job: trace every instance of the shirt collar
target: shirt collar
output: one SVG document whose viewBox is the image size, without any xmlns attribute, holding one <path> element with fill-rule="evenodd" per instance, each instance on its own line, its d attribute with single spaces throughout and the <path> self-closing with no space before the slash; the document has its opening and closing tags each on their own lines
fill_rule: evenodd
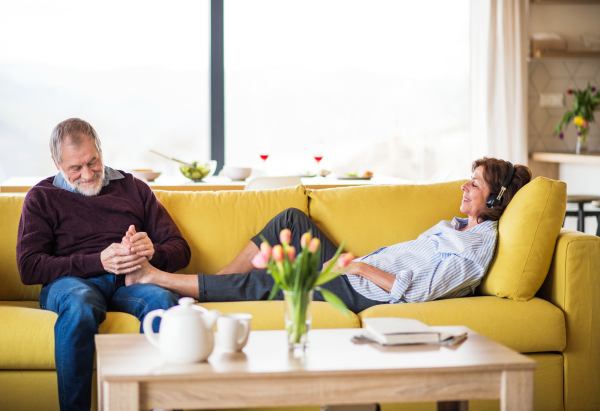
<svg viewBox="0 0 600 411">
<path fill-rule="evenodd" d="M 452 221 L 451 222 L 452 227 L 456 230 L 459 230 L 464 227 L 468 224 L 468 218 L 462 218 L 454 217 Z"/>
<path fill-rule="evenodd" d="M 122 179 L 125 178 L 120 172 L 111 168 L 107 166 L 104 166 L 104 176 L 103 187 L 107 186 L 112 180 Z M 71 192 L 79 194 L 76 190 L 73 189 L 68 181 L 63 177 L 62 173 L 59 172 L 55 177 L 53 183 L 54 186 L 67 190 Z"/>
<path fill-rule="evenodd" d="M 478 224 L 470 229 L 468 231 L 475 232 L 480 232 L 487 231 L 491 229 L 497 229 L 498 221 L 488 220 Z M 459 230 L 464 227 L 468 225 L 468 218 L 462 218 L 454 217 L 451 223 L 455 230 Z"/>
</svg>

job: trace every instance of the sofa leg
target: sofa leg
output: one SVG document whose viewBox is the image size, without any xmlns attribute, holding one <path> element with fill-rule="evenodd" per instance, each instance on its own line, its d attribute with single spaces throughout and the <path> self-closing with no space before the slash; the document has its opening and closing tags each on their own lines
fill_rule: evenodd
<svg viewBox="0 0 600 411">
<path fill-rule="evenodd" d="M 437 411 L 468 411 L 468 406 L 469 402 L 467 401 L 449 401 L 445 402 L 438 402 L 437 405 Z"/>
</svg>

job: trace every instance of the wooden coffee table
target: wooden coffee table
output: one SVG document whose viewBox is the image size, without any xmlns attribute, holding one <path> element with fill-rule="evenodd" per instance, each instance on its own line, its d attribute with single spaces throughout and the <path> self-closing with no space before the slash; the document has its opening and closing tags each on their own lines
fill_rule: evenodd
<svg viewBox="0 0 600 411">
<path fill-rule="evenodd" d="M 533 378 L 536 362 L 464 327 L 435 327 L 455 331 L 468 331 L 468 339 L 454 347 L 426 346 L 382 347 L 376 344 L 353 344 L 350 339 L 359 329 L 311 330 L 309 336 L 310 346 L 303 357 L 288 351 L 285 331 L 252 331 L 247 345 L 242 352 L 232 353 L 215 348 L 208 362 L 185 365 L 166 364 L 158 349 L 149 343 L 143 335 L 96 335 L 99 410 L 131 410 L 161 408 L 226 408 L 307 405 L 357 404 L 432 401 L 438 401 L 438 409 L 468 410 L 468 399 L 501 399 L 502 410 L 533 410 Z"/>
</svg>

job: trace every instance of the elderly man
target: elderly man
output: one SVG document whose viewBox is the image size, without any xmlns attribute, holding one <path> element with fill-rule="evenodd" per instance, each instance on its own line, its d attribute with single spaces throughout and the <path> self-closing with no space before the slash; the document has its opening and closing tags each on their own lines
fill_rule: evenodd
<svg viewBox="0 0 600 411">
<path fill-rule="evenodd" d="M 148 284 L 125 287 L 125 274 L 137 269 L 142 262 L 149 261 L 152 266 L 168 272 L 173 272 L 188 265 L 192 252 L 174 222 L 148 186 L 131 175 L 103 165 L 100 141 L 93 127 L 83 120 L 73 118 L 58 124 L 52 132 L 50 146 L 52 157 L 59 173 L 40 182 L 28 192 L 24 202 L 18 233 L 17 258 L 21 281 L 26 285 L 43 284 L 39 299 L 40 308 L 59 314 L 55 326 L 55 357 L 61 410 L 89 410 L 91 405 L 92 376 L 95 350 L 94 337 L 109 311 L 125 312 L 136 316 L 141 322 L 146 313 L 155 309 L 167 309 L 177 303 L 179 296 L 156 285 Z M 158 322 L 154 327 L 157 332 Z"/>
</svg>

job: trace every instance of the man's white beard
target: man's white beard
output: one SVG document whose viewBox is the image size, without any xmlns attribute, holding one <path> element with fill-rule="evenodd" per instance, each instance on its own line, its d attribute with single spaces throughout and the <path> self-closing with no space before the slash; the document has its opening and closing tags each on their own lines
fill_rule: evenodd
<svg viewBox="0 0 600 411">
<path fill-rule="evenodd" d="M 60 170 L 63 177 L 68 183 L 71 187 L 74 190 L 78 193 L 87 196 L 97 196 L 103 187 L 104 179 L 104 167 L 100 172 L 96 172 L 92 178 L 93 179 L 88 180 L 81 178 L 76 180 L 72 183 L 69 181 L 65 173 L 61 170 Z M 81 186 L 81 183 L 87 182 L 93 180 L 94 184 L 90 186 Z"/>
</svg>

